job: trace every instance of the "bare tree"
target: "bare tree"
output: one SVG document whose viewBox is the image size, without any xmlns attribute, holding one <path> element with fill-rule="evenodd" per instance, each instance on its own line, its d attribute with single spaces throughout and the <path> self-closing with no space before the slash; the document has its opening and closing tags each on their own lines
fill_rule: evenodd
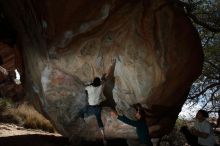
<svg viewBox="0 0 220 146">
<path fill-rule="evenodd" d="M 196 104 L 198 103 L 202 105 L 202 107 L 210 112 L 216 112 L 220 107 L 220 1 L 216 0 L 189 0 L 187 1 L 176 1 L 176 4 L 184 8 L 187 16 L 189 17 L 197 29 L 200 35 L 203 48 L 204 52 L 204 58 L 203 71 L 201 75 L 194 83 L 191 88 L 188 98 L 187 102 L 190 102 Z"/>
</svg>

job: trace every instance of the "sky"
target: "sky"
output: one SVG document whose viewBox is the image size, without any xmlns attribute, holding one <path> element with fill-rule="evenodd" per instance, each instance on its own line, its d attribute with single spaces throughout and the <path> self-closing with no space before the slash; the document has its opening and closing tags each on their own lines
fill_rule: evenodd
<svg viewBox="0 0 220 146">
<path fill-rule="evenodd" d="M 187 104 L 185 103 L 182 108 L 182 110 L 179 114 L 178 118 L 183 119 L 191 120 L 191 119 L 195 118 L 195 116 L 198 110 L 200 110 L 202 108 L 202 104 L 200 103 L 196 104 L 193 106 L 192 107 L 192 103 Z M 217 114 L 218 113 L 212 113 L 208 115 L 210 116 L 208 117 L 218 117 Z"/>
<path fill-rule="evenodd" d="M 197 104 L 197 105 L 192 106 L 192 104 L 184 104 L 182 108 L 182 110 L 179 114 L 179 118 L 181 119 L 185 119 L 190 120 L 195 117 L 196 114 L 199 109 L 201 109 L 201 105 Z"/>
</svg>

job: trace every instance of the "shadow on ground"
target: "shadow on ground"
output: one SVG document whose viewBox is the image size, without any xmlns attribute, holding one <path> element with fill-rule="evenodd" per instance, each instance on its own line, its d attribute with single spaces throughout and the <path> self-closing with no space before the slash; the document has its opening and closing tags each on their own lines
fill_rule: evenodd
<svg viewBox="0 0 220 146">
<path fill-rule="evenodd" d="M 59 137 L 51 135 L 42 135 L 35 134 L 31 135 L 24 135 L 5 137 L 0 137 L 0 146 L 74 146 L 68 140 L 68 138 L 63 137 Z M 118 145 L 123 146 L 127 146 L 126 141 L 123 139 L 111 139 L 113 140 L 108 140 L 108 145 L 106 146 L 113 146 Z M 96 141 L 90 142 L 84 141 L 79 145 L 84 146 L 92 146 L 90 145 L 97 146 L 103 146 L 102 141 Z"/>
</svg>

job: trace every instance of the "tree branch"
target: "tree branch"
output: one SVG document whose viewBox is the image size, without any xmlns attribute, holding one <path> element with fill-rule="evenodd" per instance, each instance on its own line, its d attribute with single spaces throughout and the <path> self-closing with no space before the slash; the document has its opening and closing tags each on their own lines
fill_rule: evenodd
<svg viewBox="0 0 220 146">
<path fill-rule="evenodd" d="M 205 93 L 206 91 L 216 86 L 219 86 L 220 84 L 220 83 L 214 83 L 208 86 L 200 92 L 196 94 L 193 96 L 189 96 L 188 99 L 194 99 Z"/>
<path fill-rule="evenodd" d="M 220 28 L 217 28 L 213 27 L 210 25 L 204 22 L 199 20 L 196 16 L 191 13 L 187 13 L 187 17 L 188 15 L 193 21 L 194 22 L 197 24 L 202 26 L 208 30 L 212 32 L 218 33 L 219 31 L 220 33 Z"/>
<path fill-rule="evenodd" d="M 220 70 L 220 68 L 216 65 L 210 61 L 209 60 L 205 60 L 205 62 L 209 64 L 214 68 L 218 70 Z"/>
<path fill-rule="evenodd" d="M 198 17 L 197 17 L 193 14 L 192 13 L 192 6 L 189 4 L 185 2 L 183 2 L 179 0 L 177 0 L 176 3 L 180 6 L 184 8 L 185 8 L 187 16 L 192 19 L 193 22 L 203 27 L 212 32 L 218 33 L 219 31 L 220 33 L 220 28 L 216 28 L 203 21 L 199 20 Z"/>
</svg>

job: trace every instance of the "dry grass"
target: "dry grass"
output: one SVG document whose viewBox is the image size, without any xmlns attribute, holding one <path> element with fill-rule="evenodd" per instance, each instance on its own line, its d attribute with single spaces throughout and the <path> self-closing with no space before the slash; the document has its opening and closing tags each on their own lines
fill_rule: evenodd
<svg viewBox="0 0 220 146">
<path fill-rule="evenodd" d="M 3 109 L 4 109 L 4 111 L 0 113 L 0 122 L 4 122 L 17 124 L 26 128 L 35 129 L 39 129 L 50 132 L 55 132 L 55 130 L 51 123 L 43 116 L 38 112 L 35 110 L 33 106 L 26 103 L 20 104 L 20 105 L 16 107 L 12 106 L 12 103 L 9 102 L 5 103 L 5 100 L 2 105 L 0 104 L 0 108 Z M 6 105 L 8 106 L 5 106 Z M 3 107 L 4 106 L 6 107 Z"/>
</svg>

